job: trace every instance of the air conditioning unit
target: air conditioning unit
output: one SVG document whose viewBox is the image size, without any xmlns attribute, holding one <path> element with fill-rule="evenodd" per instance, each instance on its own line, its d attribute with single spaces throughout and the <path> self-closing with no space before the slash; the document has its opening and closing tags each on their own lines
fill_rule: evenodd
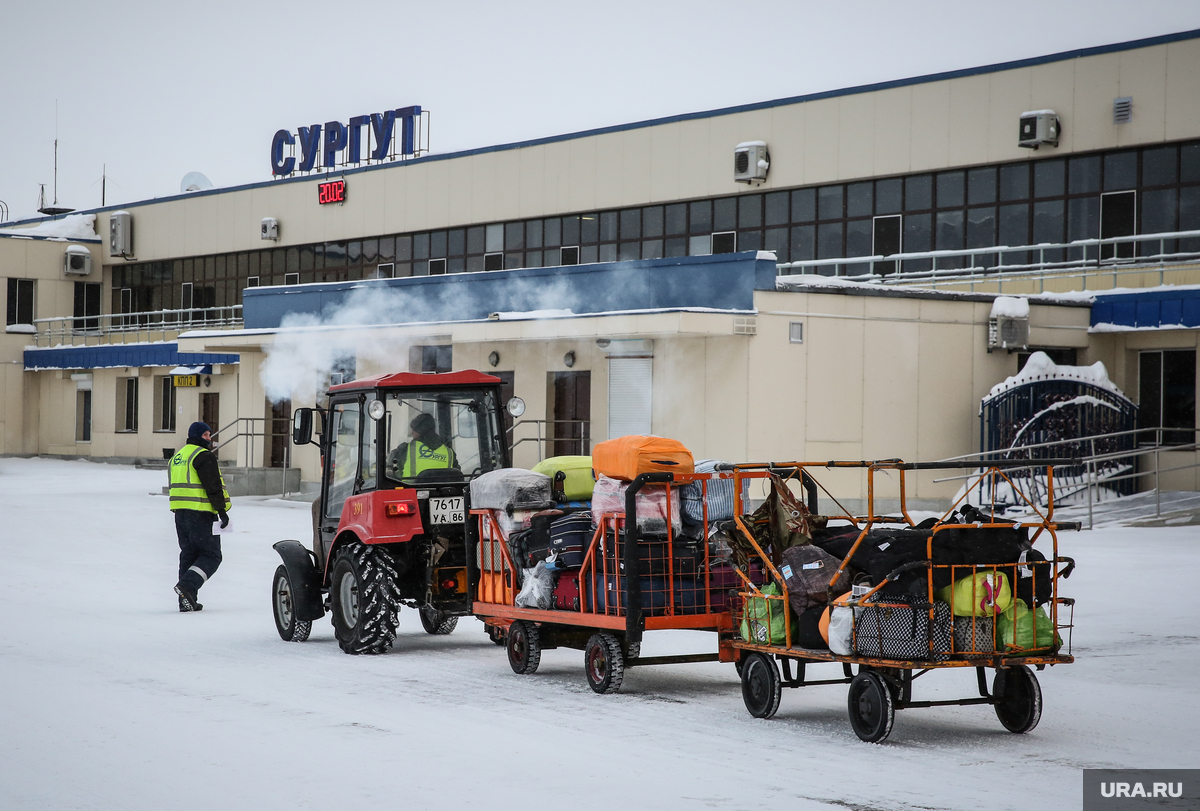
<svg viewBox="0 0 1200 811">
<path fill-rule="evenodd" d="M 988 350 L 1001 349 L 1009 351 L 1023 351 L 1028 349 L 1030 330 L 1028 317 L 1014 317 L 1001 315 L 989 319 L 988 332 Z"/>
<path fill-rule="evenodd" d="M 766 143 L 762 141 L 752 141 L 739 144 L 735 147 L 734 160 L 734 178 L 735 182 L 754 183 L 760 183 L 765 181 L 769 170 L 770 158 Z"/>
<path fill-rule="evenodd" d="M 65 251 L 63 269 L 64 275 L 73 276 L 89 276 L 92 269 L 92 258 L 89 250 L 85 247 L 77 245 L 68 245 Z"/>
<path fill-rule="evenodd" d="M 126 211 L 118 211 L 110 215 L 110 255 L 128 258 L 133 257 L 133 241 L 132 218 L 130 213 Z"/>
<path fill-rule="evenodd" d="M 1022 113 L 1020 117 L 1020 132 L 1018 145 L 1024 148 L 1037 149 L 1042 143 L 1057 147 L 1061 131 L 1061 124 L 1054 110 L 1036 110 Z"/>
<path fill-rule="evenodd" d="M 279 223 L 277 219 L 272 217 L 262 218 L 261 225 L 261 240 L 273 240 L 277 241 L 279 238 Z"/>
</svg>

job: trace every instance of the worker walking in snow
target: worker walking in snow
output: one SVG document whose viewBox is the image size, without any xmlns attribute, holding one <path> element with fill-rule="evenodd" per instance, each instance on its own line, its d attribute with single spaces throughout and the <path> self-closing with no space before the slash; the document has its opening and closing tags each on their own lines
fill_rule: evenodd
<svg viewBox="0 0 1200 811">
<path fill-rule="evenodd" d="M 203 608 L 197 599 L 197 591 L 216 571 L 222 560 L 220 539 L 213 531 L 213 523 L 219 519 L 221 529 L 228 527 L 231 502 L 215 456 L 211 451 L 211 432 L 207 423 L 196 421 L 189 427 L 187 444 L 172 457 L 169 467 L 169 491 L 170 509 L 174 514 L 180 552 L 179 579 L 175 587 L 181 612 L 199 611 Z"/>
</svg>

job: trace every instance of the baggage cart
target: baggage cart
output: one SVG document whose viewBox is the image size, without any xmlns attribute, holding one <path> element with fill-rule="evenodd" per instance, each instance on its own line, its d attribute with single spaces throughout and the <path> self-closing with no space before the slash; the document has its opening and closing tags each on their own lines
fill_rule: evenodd
<svg viewBox="0 0 1200 811">
<path fill-rule="evenodd" d="M 710 550 L 708 512 L 705 508 L 699 553 L 688 556 L 678 555 L 675 508 L 670 497 L 666 498 L 666 535 L 651 537 L 637 527 L 638 492 L 698 481 L 705 496 L 710 481 L 735 477 L 729 471 L 709 474 L 652 472 L 638 475 L 625 491 L 625 511 L 600 514 L 578 572 L 578 597 L 562 608 L 529 608 L 516 605 L 521 575 L 513 559 L 498 510 L 471 509 L 479 575 L 472 612 L 485 622 L 492 640 L 506 647 L 511 668 L 518 674 L 533 674 L 538 668 L 542 651 L 561 647 L 583 650 L 585 675 L 590 688 L 601 694 L 619 690 L 626 668 L 652 665 L 712 661 L 733 662 L 732 619 L 728 606 L 738 589 L 738 579 L 724 569 Z M 716 653 L 643 657 L 639 653 L 644 632 L 670 629 L 715 631 Z"/>
<path fill-rule="evenodd" d="M 884 526 L 915 528 L 905 500 L 905 475 L 915 470 L 976 469 L 972 484 L 984 479 L 1018 488 L 1004 471 L 1016 468 L 1044 468 L 1049 501 L 1046 509 L 1024 500 L 1034 519 L 1011 524 L 988 512 L 972 523 L 949 523 L 962 501 L 961 497 L 929 532 L 924 560 L 904 564 L 868 586 L 856 586 L 843 600 L 842 617 L 851 617 L 851 648 L 846 655 L 794 645 L 787 584 L 780 570 L 780 550 L 765 547 L 757 541 L 740 504 L 736 510 L 740 539 L 763 565 L 780 593 L 774 595 L 742 578 L 734 640 L 744 702 L 752 717 L 769 718 L 778 710 L 782 689 L 832 684 L 848 684 L 848 711 L 852 727 L 861 740 L 878 744 L 892 732 L 895 710 L 950 705 L 991 705 L 1002 725 L 1014 734 L 1031 731 L 1040 719 L 1043 698 L 1034 670 L 1075 661 L 1070 651 L 1074 600 L 1058 596 L 1058 579 L 1069 574 L 1075 562 L 1059 555 L 1058 532 L 1080 529 L 1080 523 L 1053 521 L 1053 469 L 1056 464 L 1071 464 L 1071 459 L 1011 462 L 959 462 L 905 463 L 899 460 L 751 465 L 733 466 L 738 498 L 743 493 L 742 480 L 772 475 L 803 480 L 811 490 L 817 468 L 862 468 L 867 480 L 866 516 L 830 515 L 853 524 L 859 531 L 829 587 L 826 601 L 832 603 L 841 578 L 848 576 L 872 528 Z M 1032 644 L 1021 649 L 1000 639 L 998 614 L 953 618 L 949 636 L 943 631 L 949 606 L 935 599 L 935 582 L 967 582 L 972 600 L 976 583 L 999 583 L 1001 574 L 1011 586 L 1014 604 L 1017 587 L 1032 588 Z M 959 531 L 945 538 L 969 539 L 986 530 L 1025 532 L 1053 554 L 1018 561 L 945 564 L 934 561 L 935 538 L 941 533 Z M 969 667 L 977 671 L 978 696 L 947 700 L 914 699 L 914 681 L 939 669 Z M 924 630 L 925 650 L 906 658 L 862 654 L 863 649 L 876 647 L 875 633 L 882 639 L 882 617 L 899 618 Z M 900 516 L 880 516 L 875 509 L 877 472 L 899 478 Z M 884 588 L 914 574 L 925 581 L 910 607 L 883 596 Z M 812 679 L 808 666 L 826 663 L 840 665 L 840 676 Z M 774 639 L 760 626 L 773 615 L 777 619 L 782 605 L 783 640 Z M 1050 594 L 1035 592 L 1038 581 L 1049 584 Z M 1042 602 L 1049 613 L 1039 620 L 1036 605 Z M 816 500 L 810 497 L 810 510 L 816 514 Z M 986 670 L 995 670 L 989 687 Z M 834 505 L 842 506 L 821 486 Z"/>
</svg>

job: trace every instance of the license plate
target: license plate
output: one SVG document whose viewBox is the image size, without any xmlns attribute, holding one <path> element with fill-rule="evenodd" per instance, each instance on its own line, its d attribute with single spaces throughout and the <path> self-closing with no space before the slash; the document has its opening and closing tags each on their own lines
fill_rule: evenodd
<svg viewBox="0 0 1200 811">
<path fill-rule="evenodd" d="M 430 498 L 429 502 L 431 523 L 435 525 L 442 524 L 461 524 L 465 522 L 464 507 L 464 497 L 452 497 Z"/>
</svg>

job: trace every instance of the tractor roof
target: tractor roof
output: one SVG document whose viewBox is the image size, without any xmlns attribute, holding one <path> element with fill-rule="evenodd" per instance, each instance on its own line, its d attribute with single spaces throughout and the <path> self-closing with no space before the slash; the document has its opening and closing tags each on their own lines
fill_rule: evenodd
<svg viewBox="0 0 1200 811">
<path fill-rule="evenodd" d="M 336 385 L 330 387 L 329 392 L 334 393 L 378 388 L 391 389 L 416 388 L 432 388 L 454 386 L 466 386 L 493 385 L 502 383 L 499 377 L 472 370 L 444 373 L 417 373 L 407 372 L 375 375 Z"/>
</svg>

